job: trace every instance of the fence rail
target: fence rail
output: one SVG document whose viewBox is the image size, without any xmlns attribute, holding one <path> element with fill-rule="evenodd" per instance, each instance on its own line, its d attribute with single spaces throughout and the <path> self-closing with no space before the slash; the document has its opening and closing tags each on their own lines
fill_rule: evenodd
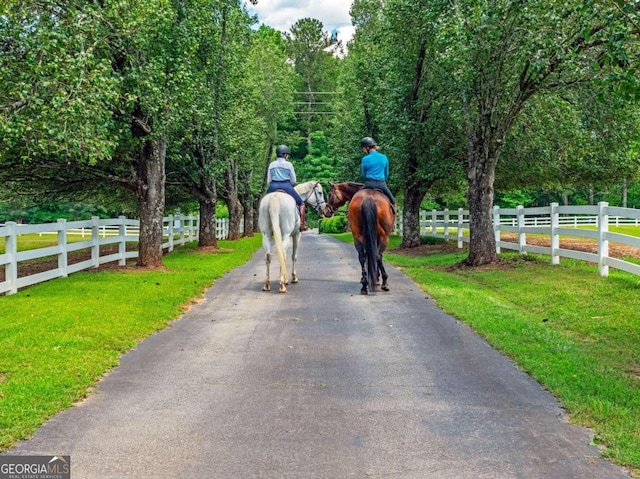
<svg viewBox="0 0 640 479">
<path fill-rule="evenodd" d="M 597 263 L 600 276 L 608 276 L 609 266 L 640 276 L 640 265 L 609 256 L 609 242 L 640 248 L 640 237 L 608 231 L 611 226 L 640 226 L 640 210 L 610 206 L 604 201 L 595 206 L 561 206 L 556 202 L 546 207 L 526 208 L 521 206 L 511 209 L 493 207 L 493 222 L 497 253 L 503 249 L 514 250 L 524 254 L 528 252 L 542 254 L 551 256 L 551 264 L 558 265 L 563 257 Z M 469 210 L 460 209 L 451 211 L 421 211 L 420 216 L 420 234 L 450 240 L 457 241 L 459 249 L 469 242 Z M 592 253 L 568 249 L 559 247 L 561 236 L 593 239 L 597 247 L 597 253 Z M 545 235 L 549 237 L 549 246 L 540 246 L 527 243 L 527 234 Z M 501 239 L 501 233 L 512 233 L 517 234 L 518 242 L 509 242 Z M 396 228 L 402 234 L 401 220 Z"/>
<path fill-rule="evenodd" d="M 26 225 L 9 222 L 0 226 L 0 241 L 4 239 L 5 251 L 0 257 L 0 273 L 4 267 L 4 278 L 0 283 L 0 294 L 14 294 L 21 288 L 56 278 L 66 277 L 70 274 L 84 269 L 95 268 L 103 264 L 117 261 L 120 266 L 125 265 L 127 259 L 138 257 L 138 251 L 127 251 L 127 243 L 137 243 L 139 239 L 139 220 L 128 219 L 122 216 L 115 219 L 100 219 L 94 216 L 91 220 L 68 222 L 64 218 L 54 223 Z M 199 217 L 176 215 L 163 218 L 163 248 L 172 251 L 175 246 L 198 240 L 199 234 Z M 18 237 L 27 234 L 51 235 L 57 237 L 57 245 L 21 251 L 18 250 Z M 57 267 L 46 271 L 23 276 L 18 274 L 19 266 L 21 262 L 57 256 Z M 227 239 L 229 232 L 229 219 L 217 219 L 216 232 L 217 239 Z M 86 249 L 90 249 L 90 258 L 76 263 L 69 264 L 69 253 Z M 117 245 L 117 252 L 111 252 L 114 248 L 109 248 L 108 254 L 103 254 L 107 245 Z"/>
</svg>

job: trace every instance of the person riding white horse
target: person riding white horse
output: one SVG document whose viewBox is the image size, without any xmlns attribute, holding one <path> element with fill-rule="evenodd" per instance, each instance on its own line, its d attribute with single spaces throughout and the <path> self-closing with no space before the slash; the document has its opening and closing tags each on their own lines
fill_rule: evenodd
<svg viewBox="0 0 640 479">
<path fill-rule="evenodd" d="M 270 271 L 272 238 L 276 248 L 280 265 L 279 292 L 284 293 L 289 280 L 286 264 L 286 253 L 291 242 L 292 246 L 292 262 L 291 279 L 293 284 L 298 282 L 296 271 L 297 249 L 301 235 L 300 230 L 300 219 L 296 211 L 296 204 L 293 196 L 283 191 L 276 191 L 267 194 L 260 200 L 258 224 L 262 235 L 262 243 L 266 254 L 265 258 L 267 274 L 263 289 L 265 291 L 270 291 Z M 326 207 L 322 186 L 319 182 L 310 181 L 295 186 L 295 192 L 321 215 Z"/>
<path fill-rule="evenodd" d="M 276 160 L 270 163 L 267 173 L 267 182 L 269 186 L 266 193 L 270 193 L 279 190 L 283 190 L 292 196 L 295 200 L 298 207 L 300 218 L 300 231 L 306 231 L 308 228 L 306 224 L 306 209 L 305 202 L 295 190 L 294 187 L 297 181 L 295 171 L 292 163 L 288 161 L 290 154 L 290 150 L 287 145 L 278 145 L 276 152 Z"/>
</svg>

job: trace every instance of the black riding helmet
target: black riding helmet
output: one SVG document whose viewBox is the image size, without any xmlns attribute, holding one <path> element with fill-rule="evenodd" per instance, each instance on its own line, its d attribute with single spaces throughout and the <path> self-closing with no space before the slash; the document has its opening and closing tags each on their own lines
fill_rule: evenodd
<svg viewBox="0 0 640 479">
<path fill-rule="evenodd" d="M 369 148 L 377 146 L 377 144 L 373 138 L 369 137 L 366 137 L 361 140 L 360 145 L 362 147 L 369 147 Z"/>
<path fill-rule="evenodd" d="M 277 157 L 282 157 L 286 154 L 290 154 L 291 153 L 290 150 L 287 145 L 282 144 L 277 147 L 276 152 Z"/>
</svg>

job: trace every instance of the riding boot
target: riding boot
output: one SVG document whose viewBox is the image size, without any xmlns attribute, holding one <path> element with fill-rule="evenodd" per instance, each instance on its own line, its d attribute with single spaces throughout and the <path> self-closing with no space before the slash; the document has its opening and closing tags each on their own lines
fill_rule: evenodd
<svg viewBox="0 0 640 479">
<path fill-rule="evenodd" d="M 303 204 L 299 206 L 300 218 L 300 232 L 308 230 L 308 228 L 306 224 L 306 204 Z"/>
</svg>

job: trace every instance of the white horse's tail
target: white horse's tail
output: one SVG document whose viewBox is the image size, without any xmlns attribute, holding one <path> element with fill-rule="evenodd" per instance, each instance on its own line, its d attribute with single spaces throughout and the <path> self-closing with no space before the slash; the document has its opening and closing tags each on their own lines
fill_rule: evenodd
<svg viewBox="0 0 640 479">
<path fill-rule="evenodd" d="M 269 204 L 269 213 L 273 234 L 276 249 L 280 263 L 281 277 L 285 279 L 285 284 L 288 280 L 288 275 L 286 265 L 286 260 L 284 250 L 282 234 L 280 223 L 280 212 L 281 206 L 280 201 L 272 201 L 276 199 L 275 196 Z"/>
</svg>

